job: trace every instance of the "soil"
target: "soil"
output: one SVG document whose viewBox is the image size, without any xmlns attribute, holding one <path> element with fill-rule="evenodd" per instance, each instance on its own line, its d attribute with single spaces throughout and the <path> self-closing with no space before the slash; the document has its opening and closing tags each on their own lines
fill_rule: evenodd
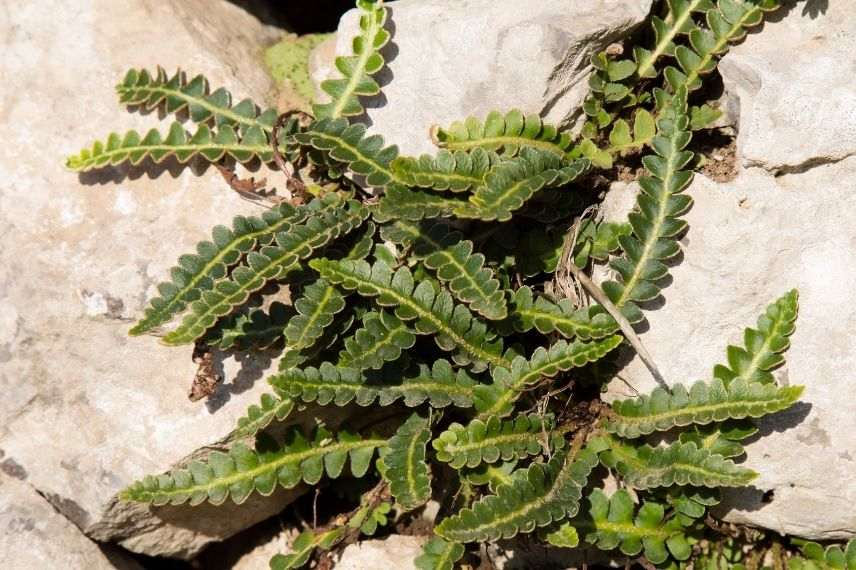
<svg viewBox="0 0 856 570">
<path fill-rule="evenodd" d="M 732 138 L 725 146 L 713 149 L 703 154 L 707 159 L 701 170 L 702 174 L 714 181 L 719 182 L 729 182 L 735 179 L 738 173 L 738 163 L 736 149 L 736 140 Z"/>
</svg>

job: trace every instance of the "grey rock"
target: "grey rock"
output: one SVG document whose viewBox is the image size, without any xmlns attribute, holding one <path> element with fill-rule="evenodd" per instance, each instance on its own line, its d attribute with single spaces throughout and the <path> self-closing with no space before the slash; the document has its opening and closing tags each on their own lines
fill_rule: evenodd
<svg viewBox="0 0 856 570">
<path fill-rule="evenodd" d="M 222 539 L 277 512 L 294 494 L 282 493 L 241 506 L 225 505 L 212 517 L 213 508 L 174 507 L 150 509 L 115 501 L 115 493 L 142 476 L 163 471 L 226 438 L 236 421 L 267 387 L 260 379 L 268 362 L 226 359 L 224 386 L 209 402 L 189 403 L 186 393 L 195 370 L 190 349 L 167 349 L 154 338 L 129 338 L 126 332 L 180 254 L 190 251 L 219 223 L 230 224 L 233 214 L 260 214 L 260 208 L 240 199 L 212 168 L 200 176 L 181 168 L 110 169 L 96 176 L 78 176 L 63 169 L 63 158 L 111 132 L 159 125 L 156 114 L 128 113 L 118 105 L 113 88 L 129 67 L 160 65 L 206 74 L 214 86 L 225 85 L 238 99 L 249 95 L 262 105 L 272 86 L 259 60 L 263 44 L 279 35 L 230 2 L 205 0 L 93 0 L 86 2 L 36 0 L 0 12 L 0 29 L 5 30 L 0 72 L 5 79 L 0 96 L 0 134 L 5 142 L 0 159 L 0 387 L 0 444 L 7 462 L 79 528 L 99 540 L 117 540 L 130 549 L 152 555 L 190 558 L 211 541 Z"/>
<path fill-rule="evenodd" d="M 856 295 L 850 282 L 856 273 L 856 237 L 852 222 L 856 211 L 856 199 L 850 182 L 856 175 L 856 157 L 796 174 L 773 177 L 761 169 L 744 170 L 732 183 L 718 184 L 698 175 L 688 191 L 696 203 L 686 217 L 690 229 L 682 240 L 683 258 L 671 271 L 673 282 L 664 289 L 665 305 L 646 312 L 649 327 L 640 337 L 669 384 L 712 378 L 712 366 L 725 360 L 726 345 L 742 343 L 743 328 L 753 325 L 768 304 L 794 286 L 800 290 L 800 314 L 785 365 L 777 373 L 779 383 L 807 386 L 801 403 L 790 410 L 760 420 L 761 436 L 748 444 L 745 465 L 761 473 L 750 489 L 727 493 L 726 503 L 720 512 L 727 520 L 768 528 L 784 534 L 816 539 L 842 539 L 856 535 L 856 512 L 850 507 L 856 500 L 856 424 L 851 395 L 856 353 L 851 333 L 856 325 Z M 634 359 L 620 374 L 638 392 L 650 392 L 657 384 L 638 359 Z M 630 397 L 635 393 L 618 379 L 610 385 L 610 397 Z M 774 491 L 770 503 L 761 500 L 765 491 Z M 612 219 L 623 219 L 617 208 L 611 209 Z M 618 190 L 622 195 L 629 189 L 623 185 Z M 620 195 L 615 204 L 627 203 Z"/>
<path fill-rule="evenodd" d="M 50 503 L 37 493 L 30 485 L 16 477 L 0 473 L 0 567 L 9 570 L 28 570 L 42 568 L 57 568 L 103 570 L 142 570 L 141 566 L 114 547 L 98 545 L 81 533 L 75 525 L 54 510 Z"/>
<path fill-rule="evenodd" d="M 797 172 L 818 164 L 837 161 L 856 154 L 856 91 L 853 87 L 853 78 L 856 73 L 856 59 L 849 55 L 856 51 L 856 11 L 847 2 L 830 2 L 824 12 L 812 9 L 811 3 L 793 3 L 773 14 L 760 33 L 750 35 L 744 43 L 733 48 L 721 61 L 720 70 L 732 105 L 739 108 L 738 150 L 746 166 L 758 166 L 773 172 Z"/>
<path fill-rule="evenodd" d="M 557 0 L 401 0 L 388 3 L 391 13 L 389 26 L 393 33 L 391 45 L 383 51 L 389 66 L 379 74 L 384 93 L 366 103 L 368 119 L 373 125 L 370 131 L 383 135 L 387 142 L 397 144 L 405 155 L 435 152 L 429 136 L 431 125 L 445 126 L 468 116 L 483 117 L 493 110 L 506 111 L 516 107 L 527 113 L 537 113 L 554 124 L 571 125 L 581 116 L 581 104 L 588 91 L 589 59 L 592 54 L 623 38 L 647 17 L 651 0 L 592 0 L 569 2 Z M 339 25 L 336 52 L 340 55 L 351 54 L 351 39 L 358 33 L 359 12 L 354 10 L 345 14 Z M 332 67 L 319 65 L 313 79 L 319 82 L 329 76 L 322 71 Z"/>
</svg>

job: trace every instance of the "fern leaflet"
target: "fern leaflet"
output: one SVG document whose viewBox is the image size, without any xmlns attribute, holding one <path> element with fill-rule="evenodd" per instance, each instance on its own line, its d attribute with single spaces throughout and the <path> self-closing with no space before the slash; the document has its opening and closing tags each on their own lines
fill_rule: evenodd
<svg viewBox="0 0 856 570">
<path fill-rule="evenodd" d="M 275 420 L 279 422 L 284 421 L 291 413 L 294 408 L 294 402 L 288 398 L 282 398 L 266 393 L 261 396 L 260 405 L 250 405 L 246 414 L 237 421 L 237 426 L 232 433 L 232 438 L 243 438 L 252 437 L 269 425 Z"/>
<path fill-rule="evenodd" d="M 431 495 L 431 472 L 426 460 L 426 448 L 431 435 L 428 420 L 414 413 L 397 431 L 389 441 L 388 446 L 381 451 L 381 459 L 382 465 L 379 469 L 389 484 L 390 492 L 400 506 L 407 510 L 411 510 L 427 502 Z"/>
<path fill-rule="evenodd" d="M 449 542 L 439 537 L 434 536 L 424 546 L 421 554 L 414 561 L 415 567 L 419 570 L 453 570 L 455 564 L 459 559 L 463 557 L 465 550 L 463 545 L 455 542 Z"/>
<path fill-rule="evenodd" d="M 392 313 L 385 311 L 371 312 L 363 317 L 363 327 L 355 332 L 353 336 L 344 340 L 345 348 L 339 355 L 339 366 L 361 369 L 379 369 L 387 362 L 392 362 L 399 359 L 403 351 L 412 348 L 416 339 L 414 332 Z"/>
<path fill-rule="evenodd" d="M 345 308 L 345 299 L 336 288 L 322 279 L 318 279 L 305 287 L 301 296 L 293 303 L 298 314 L 289 321 L 284 332 L 288 345 L 288 349 L 294 351 L 301 351 L 314 345 L 333 321 L 334 317 Z"/>
<path fill-rule="evenodd" d="M 499 162 L 499 158 L 495 153 L 476 148 L 470 152 L 441 150 L 435 157 L 425 154 L 418 158 L 408 157 L 398 157 L 392 163 L 392 168 L 398 180 L 409 186 L 424 188 L 440 191 L 463 192 L 482 184 L 486 175 L 494 165 Z"/>
</svg>

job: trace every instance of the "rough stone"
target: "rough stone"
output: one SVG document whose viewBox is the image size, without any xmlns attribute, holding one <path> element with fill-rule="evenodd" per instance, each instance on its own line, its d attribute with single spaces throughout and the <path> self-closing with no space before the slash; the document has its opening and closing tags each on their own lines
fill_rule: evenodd
<svg viewBox="0 0 856 570">
<path fill-rule="evenodd" d="M 175 166 L 108 170 L 97 176 L 78 176 L 63 169 L 63 158 L 111 132 L 159 125 L 157 114 L 128 113 L 118 105 L 113 87 L 129 67 L 161 65 L 206 74 L 214 86 L 225 85 L 238 99 L 249 95 L 262 104 L 272 87 L 260 61 L 262 45 L 279 35 L 230 2 L 205 0 L 34 0 L 0 12 L 0 29 L 5 30 L 0 72 L 5 81 L 0 96 L 0 134 L 5 142 L 0 157 L 0 387 L 0 449 L 52 505 L 93 538 L 119 541 L 129 549 L 153 555 L 191 557 L 209 542 L 226 537 L 280 510 L 290 494 L 219 508 L 217 517 L 209 516 L 213 508 L 170 507 L 152 510 L 111 500 L 118 491 L 146 473 L 157 473 L 222 439 L 266 387 L 260 380 L 266 362 L 227 360 L 223 388 L 208 402 L 190 403 L 186 394 L 195 369 L 189 349 L 166 349 L 153 338 L 129 338 L 126 332 L 180 254 L 193 250 L 217 223 L 230 223 L 233 214 L 260 213 L 259 208 L 239 198 L 212 168 L 200 175 Z"/>
<path fill-rule="evenodd" d="M 55 511 L 51 504 L 20 478 L 0 473 L 0 567 L 10 570 L 25 570 L 41 568 L 66 568 L 71 569 L 84 568 L 92 570 L 142 570 L 141 566 L 111 546 L 100 546 L 82 534 L 78 528 L 66 518 Z"/>
<path fill-rule="evenodd" d="M 363 570 L 367 568 L 394 568 L 402 570 L 417 570 L 413 560 L 421 554 L 422 547 L 426 541 L 426 537 L 393 535 L 384 539 L 367 540 L 347 546 L 335 566 L 336 570 Z"/>
<path fill-rule="evenodd" d="M 379 74 L 384 93 L 365 104 L 372 131 L 383 135 L 388 142 L 398 144 L 403 154 L 435 153 L 428 134 L 433 124 L 447 125 L 468 116 L 483 117 L 492 110 L 504 111 L 517 107 L 528 113 L 537 113 L 555 124 L 570 124 L 580 117 L 582 101 L 588 92 L 589 56 L 628 34 L 648 16 L 651 0 L 605 0 L 574 2 L 553 0 L 400 0 L 388 4 L 391 11 L 389 26 L 393 34 L 391 45 L 383 51 L 389 66 Z M 342 18 L 337 36 L 337 54 L 351 54 L 351 41 L 358 31 L 359 12 L 353 9 Z M 317 65 L 316 82 L 327 78 L 323 71 L 331 66 Z"/>
<path fill-rule="evenodd" d="M 792 3 L 771 17 L 760 32 L 749 36 L 744 43 L 733 48 L 720 62 L 720 69 L 731 103 L 739 108 L 739 150 L 746 166 L 759 166 L 774 172 L 796 172 L 818 164 L 841 160 L 856 153 L 856 93 L 852 79 L 856 72 L 856 59 L 848 55 L 856 51 L 856 13 L 848 3 L 831 2 L 824 11 L 812 7 L 823 2 Z"/>
<path fill-rule="evenodd" d="M 761 472 L 752 488 L 728 494 L 726 506 L 721 512 L 728 520 L 770 528 L 784 534 L 820 539 L 839 539 L 856 535 L 856 512 L 849 508 L 856 500 L 856 421 L 851 404 L 852 372 L 856 366 L 856 348 L 851 340 L 856 321 L 856 296 L 850 283 L 856 271 L 856 236 L 851 222 L 856 212 L 856 199 L 850 182 L 856 175 L 856 157 L 801 173 L 774 177 L 759 168 L 742 171 L 735 181 L 720 185 L 698 175 L 688 191 L 696 202 L 686 217 L 690 229 L 682 241 L 683 257 L 671 271 L 672 281 L 664 291 L 665 304 L 647 312 L 648 329 L 640 336 L 669 384 L 711 378 L 713 364 L 724 362 L 726 344 L 741 344 L 744 327 L 753 326 L 766 305 L 794 286 L 800 290 L 800 315 L 785 366 L 777 373 L 780 382 L 807 386 L 802 402 L 790 410 L 760 420 L 762 436 L 748 444 L 746 466 Z M 648 392 L 657 385 L 637 358 L 622 371 L 622 377 L 639 392 Z M 630 397 L 634 393 L 620 380 L 609 386 L 612 397 Z M 766 490 L 774 491 L 771 502 L 761 500 Z"/>
</svg>

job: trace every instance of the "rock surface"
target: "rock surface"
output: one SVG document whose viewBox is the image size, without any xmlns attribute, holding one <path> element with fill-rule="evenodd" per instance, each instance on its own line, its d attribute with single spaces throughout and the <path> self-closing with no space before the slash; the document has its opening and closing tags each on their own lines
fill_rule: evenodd
<svg viewBox="0 0 856 570">
<path fill-rule="evenodd" d="M 27 483 L 41 492 L 53 506 L 93 538 L 119 541 L 126 547 L 146 554 L 191 557 L 210 541 L 226 537 L 278 511 L 289 498 L 287 494 L 218 509 L 218 517 L 207 516 L 214 508 L 165 508 L 153 510 L 110 501 L 116 492 L 145 474 L 156 473 L 226 436 L 237 420 L 266 387 L 260 379 L 264 363 L 226 361 L 226 383 L 209 402 L 189 403 L 186 393 L 195 370 L 189 349 L 167 349 L 152 338 L 128 338 L 127 331 L 178 257 L 209 236 L 211 228 L 239 213 L 259 213 L 260 209 L 237 197 L 212 168 L 199 177 L 187 169 L 110 170 L 101 177 L 79 177 L 63 169 L 64 158 L 112 131 L 159 126 L 156 115 L 129 114 L 118 105 L 113 88 L 130 66 L 182 68 L 207 75 L 214 86 L 225 85 L 238 98 L 250 96 L 262 103 L 272 87 L 260 61 L 262 45 L 278 35 L 230 2 L 205 0 L 34 0 L 0 12 L 0 29 L 6 31 L 0 73 L 4 78 L 0 106 L 0 134 L 5 142 L 0 153 L 0 387 L 0 450 L 26 472 Z"/>
<path fill-rule="evenodd" d="M 818 167 L 802 174 L 774 178 L 760 169 L 745 170 L 733 183 L 717 184 L 699 175 L 688 191 L 696 203 L 686 217 L 690 229 L 683 241 L 683 261 L 670 271 L 674 281 L 664 290 L 665 306 L 646 313 L 650 329 L 640 337 L 669 383 L 710 379 L 713 365 L 725 361 L 726 344 L 741 344 L 743 328 L 753 325 L 768 303 L 795 286 L 800 292 L 800 314 L 785 365 L 778 374 L 780 382 L 807 386 L 801 405 L 761 421 L 763 436 L 748 445 L 746 466 L 762 473 L 752 489 L 730 494 L 728 520 L 762 526 L 782 533 L 820 539 L 838 539 L 856 535 L 856 512 L 846 506 L 856 502 L 856 421 L 852 407 L 852 372 L 856 366 L 856 349 L 850 332 L 856 327 L 856 296 L 849 284 L 856 271 L 856 232 L 847 230 L 856 211 L 856 196 L 844 181 L 856 177 L 856 157 L 837 164 Z M 657 386 L 642 364 L 635 359 L 621 375 L 641 393 Z M 632 396 L 627 386 L 618 380 L 610 388 L 612 395 Z M 760 502 L 765 490 L 774 490 L 773 500 L 767 504 Z"/>
<path fill-rule="evenodd" d="M 143 570 L 140 566 L 125 555 L 110 547 L 101 547 L 81 533 L 79 529 L 66 518 L 56 512 L 51 505 L 24 481 L 18 480 L 22 472 L 12 470 L 7 459 L 0 477 L 0 567 L 9 570 L 24 570 L 46 568 L 58 568 L 98 570 Z M 15 476 L 6 475 L 7 471 L 15 473 Z"/>
<path fill-rule="evenodd" d="M 404 154 L 432 153 L 436 151 L 430 140 L 429 129 L 434 124 L 446 125 L 469 116 L 483 117 L 492 110 L 504 111 L 516 107 L 527 113 L 537 113 L 555 124 L 570 124 L 581 115 L 580 106 L 588 91 L 589 56 L 628 34 L 648 16 L 651 0 L 603 0 L 580 2 L 552 0 L 400 0 L 388 4 L 391 11 L 389 26 L 393 34 L 391 45 L 383 52 L 389 66 L 379 74 L 384 93 L 367 103 L 367 115 L 373 126 L 370 130 L 384 136 L 388 143 L 396 143 Z M 359 12 L 353 9 L 342 18 L 337 37 L 337 54 L 351 54 L 351 41 L 358 31 Z M 316 82 L 326 79 L 325 66 L 317 65 Z"/>
<path fill-rule="evenodd" d="M 841 160 L 856 153 L 856 91 L 853 87 L 853 78 L 856 73 L 856 59 L 849 55 L 856 51 L 856 11 L 845 2 L 831 2 L 824 13 L 811 8 L 821 2 L 790 4 L 772 16 L 771 21 L 724 57 L 720 66 L 726 89 L 739 110 L 740 151 L 745 165 L 762 167 L 773 172 L 797 172 L 821 163 Z"/>
</svg>

